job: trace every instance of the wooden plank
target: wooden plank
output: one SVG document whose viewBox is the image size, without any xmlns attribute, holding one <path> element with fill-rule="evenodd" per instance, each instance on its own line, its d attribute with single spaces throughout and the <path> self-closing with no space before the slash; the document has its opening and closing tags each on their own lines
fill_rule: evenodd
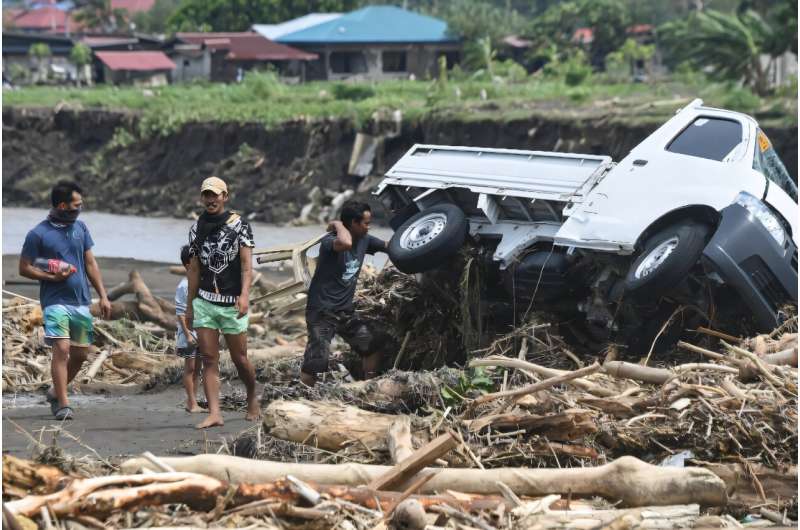
<svg viewBox="0 0 800 530">
<path fill-rule="evenodd" d="M 252 304 L 265 301 L 270 302 L 278 299 L 295 295 L 304 292 L 306 288 L 303 282 L 293 282 L 282 286 L 277 289 L 263 295 L 251 299 L 250 302 Z"/>
<path fill-rule="evenodd" d="M 388 471 L 371 482 L 368 487 L 375 490 L 392 489 L 404 483 L 421 470 L 446 454 L 458 445 L 456 438 L 448 432 L 433 440 L 416 451 L 410 456 L 397 464 Z"/>
</svg>

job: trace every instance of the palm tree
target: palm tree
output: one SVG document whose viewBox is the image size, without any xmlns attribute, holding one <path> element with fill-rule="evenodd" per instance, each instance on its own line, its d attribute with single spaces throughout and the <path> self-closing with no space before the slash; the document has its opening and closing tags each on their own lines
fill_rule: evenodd
<svg viewBox="0 0 800 530">
<path fill-rule="evenodd" d="M 782 54 L 790 44 L 788 40 L 782 45 L 775 40 L 776 31 L 768 22 L 755 12 L 750 10 L 736 14 L 726 14 L 712 10 L 692 13 L 687 20 L 678 20 L 664 24 L 658 30 L 662 42 L 678 62 L 685 61 L 699 70 L 707 69 L 709 74 L 716 78 L 738 81 L 742 81 L 759 95 L 765 95 L 769 90 L 769 70 L 761 59 L 764 54 L 776 57 Z"/>
<path fill-rule="evenodd" d="M 70 61 L 76 66 L 77 78 L 77 83 L 80 87 L 82 77 L 85 77 L 87 84 L 91 84 L 91 76 L 90 71 L 87 67 L 91 64 L 92 58 L 92 53 L 90 48 L 86 45 L 82 43 L 76 43 L 73 47 L 70 53 Z"/>
</svg>

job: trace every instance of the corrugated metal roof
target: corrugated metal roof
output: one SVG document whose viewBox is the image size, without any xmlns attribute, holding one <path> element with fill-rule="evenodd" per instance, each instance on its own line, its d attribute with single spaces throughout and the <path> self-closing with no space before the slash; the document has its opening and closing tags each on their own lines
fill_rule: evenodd
<svg viewBox="0 0 800 530">
<path fill-rule="evenodd" d="M 56 7 L 47 6 L 36 9 L 27 11 L 17 16 L 11 21 L 12 27 L 23 29 L 27 29 L 48 30 L 56 32 L 62 32 L 65 30 L 76 30 L 78 26 L 71 17 L 70 14 Z"/>
<path fill-rule="evenodd" d="M 368 6 L 324 23 L 281 36 L 277 41 L 289 44 L 384 43 L 412 43 L 457 42 L 459 37 L 449 34 L 447 25 L 445 21 L 392 6 Z"/>
<path fill-rule="evenodd" d="M 222 49 L 229 50 L 226 59 L 233 60 L 252 60 L 256 61 L 281 60 L 313 60 L 317 58 L 316 54 L 306 52 L 270 40 L 257 33 L 244 32 L 240 33 L 177 33 L 176 38 L 191 44 L 202 44 L 211 49 Z"/>
<path fill-rule="evenodd" d="M 79 41 L 90 47 L 111 46 L 115 45 L 136 44 L 138 43 L 138 39 L 134 38 L 101 36 L 83 36 Z"/>
<path fill-rule="evenodd" d="M 256 24 L 252 26 L 253 30 L 265 37 L 272 40 L 276 40 L 282 36 L 333 20 L 342 16 L 342 13 L 312 13 L 278 24 Z"/>
<path fill-rule="evenodd" d="M 112 70 L 141 71 L 164 70 L 170 70 L 174 69 L 176 65 L 162 52 L 158 51 L 107 51 L 94 53 L 100 61 Z"/>
</svg>

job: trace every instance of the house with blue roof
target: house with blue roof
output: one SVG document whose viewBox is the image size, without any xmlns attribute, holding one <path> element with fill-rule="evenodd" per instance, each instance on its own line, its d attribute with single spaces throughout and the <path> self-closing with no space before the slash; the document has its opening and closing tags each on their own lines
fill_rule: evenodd
<svg viewBox="0 0 800 530">
<path fill-rule="evenodd" d="M 308 63 L 306 73 L 306 80 L 367 79 L 371 80 L 432 77 L 438 74 L 439 57 L 444 56 L 449 68 L 458 63 L 461 55 L 461 42 L 458 36 L 451 33 L 445 21 L 393 6 L 372 5 L 349 13 L 313 19 L 306 18 L 294 25 L 300 29 L 273 35 L 275 41 L 319 55 L 318 60 Z M 289 21 L 277 26 L 291 28 L 294 21 Z M 267 32 L 275 28 L 262 28 Z"/>
</svg>

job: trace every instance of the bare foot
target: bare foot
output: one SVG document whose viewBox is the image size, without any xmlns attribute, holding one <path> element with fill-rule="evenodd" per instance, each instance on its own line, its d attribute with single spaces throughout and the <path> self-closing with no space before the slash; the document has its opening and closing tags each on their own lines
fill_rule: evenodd
<svg viewBox="0 0 800 530">
<path fill-rule="evenodd" d="M 248 404 L 248 409 L 245 418 L 248 421 L 256 421 L 260 419 L 261 415 L 260 405 L 257 398 Z"/>
<path fill-rule="evenodd" d="M 189 413 L 200 413 L 205 412 L 205 409 L 204 409 L 197 404 L 192 405 L 188 405 L 185 407 L 185 411 Z"/>
<path fill-rule="evenodd" d="M 212 427 L 217 426 L 224 426 L 224 421 L 221 415 L 215 416 L 209 415 L 205 420 L 195 426 L 196 429 L 203 429 Z"/>
</svg>

